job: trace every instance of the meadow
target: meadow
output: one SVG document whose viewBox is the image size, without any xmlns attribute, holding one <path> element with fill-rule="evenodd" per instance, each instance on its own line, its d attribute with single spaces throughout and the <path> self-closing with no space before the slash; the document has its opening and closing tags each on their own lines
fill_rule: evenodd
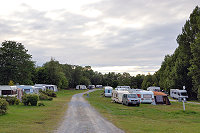
<svg viewBox="0 0 200 133">
<path fill-rule="evenodd" d="M 67 104 L 70 100 L 72 96 L 73 95 L 77 93 L 83 92 L 85 90 L 62 90 L 58 92 L 57 93 L 57 98 L 54 98 L 53 101 L 41 101 L 46 105 L 44 106 L 24 106 L 23 104 L 17 105 L 12 105 L 8 107 L 8 111 L 6 115 L 0 116 L 0 133 L 38 133 L 53 132 L 59 125 L 62 120 L 63 115 L 64 116 L 65 112 L 67 109 Z"/>
<path fill-rule="evenodd" d="M 128 133 L 136 133 L 147 132 L 152 133 L 159 132 L 182 133 L 186 133 L 190 132 L 195 133 L 200 132 L 200 105 L 198 105 L 186 103 L 186 111 L 183 111 L 183 108 L 182 103 L 176 102 L 171 102 L 171 105 L 157 105 L 145 104 L 141 104 L 140 107 L 130 106 L 125 106 L 121 104 L 113 103 L 111 100 L 111 98 L 107 98 L 102 96 L 103 91 L 102 90 L 98 91 L 92 92 L 88 95 L 90 96 L 85 98 L 90 102 L 90 104 L 96 108 L 101 114 L 103 116 L 110 121 L 115 125 L 123 130 Z"/>
</svg>

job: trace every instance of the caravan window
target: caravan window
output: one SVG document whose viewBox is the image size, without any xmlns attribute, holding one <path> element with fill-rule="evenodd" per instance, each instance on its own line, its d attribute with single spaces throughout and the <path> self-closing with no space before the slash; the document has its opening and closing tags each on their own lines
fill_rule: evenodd
<svg viewBox="0 0 200 133">
<path fill-rule="evenodd" d="M 144 93 L 143 98 L 152 98 L 152 95 L 150 94 L 145 94 Z"/>
<path fill-rule="evenodd" d="M 111 93 L 109 89 L 108 92 L 109 93 Z"/>
<path fill-rule="evenodd" d="M 25 94 L 26 93 L 30 93 L 30 89 L 24 89 Z"/>
<path fill-rule="evenodd" d="M 2 90 L 2 95 L 12 95 L 12 90 Z"/>
</svg>

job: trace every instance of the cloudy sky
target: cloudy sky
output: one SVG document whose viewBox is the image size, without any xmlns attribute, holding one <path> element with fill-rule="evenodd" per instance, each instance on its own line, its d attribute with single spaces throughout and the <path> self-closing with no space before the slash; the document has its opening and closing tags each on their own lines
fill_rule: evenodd
<svg viewBox="0 0 200 133">
<path fill-rule="evenodd" d="M 0 1 L 0 41 L 11 40 L 21 42 L 29 51 L 37 65 L 41 66 L 44 63 L 48 61 L 53 57 L 61 63 L 65 63 L 84 66 L 89 65 L 95 70 L 103 73 L 110 72 L 128 72 L 132 75 L 141 74 L 153 73 L 158 70 L 166 54 L 172 54 L 177 47 L 176 38 L 181 32 L 182 27 L 192 11 L 200 2 L 199 0 L 115 0 L 7 0 L 5 1 Z"/>
</svg>

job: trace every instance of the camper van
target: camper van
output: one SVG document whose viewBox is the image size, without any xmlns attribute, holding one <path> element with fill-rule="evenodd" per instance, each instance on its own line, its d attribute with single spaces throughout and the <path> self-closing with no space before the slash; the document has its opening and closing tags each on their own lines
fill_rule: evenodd
<svg viewBox="0 0 200 133">
<path fill-rule="evenodd" d="M 160 91 L 160 87 L 150 86 L 152 87 L 148 87 L 147 90 L 148 91 L 158 91 L 159 92 Z"/>
<path fill-rule="evenodd" d="M 119 90 L 113 90 L 112 93 L 112 97 L 111 98 L 114 102 L 121 103 L 122 103 L 122 98 L 123 94 L 128 93 L 130 93 L 128 91 L 124 90 L 123 91 Z"/>
<path fill-rule="evenodd" d="M 105 97 L 111 97 L 112 96 L 112 92 L 113 88 L 109 86 L 106 86 L 104 92 L 105 92 L 104 96 L 105 94 Z"/>
<path fill-rule="evenodd" d="M 170 89 L 170 95 L 171 97 L 176 99 L 183 98 L 188 98 L 187 91 L 185 90 L 174 89 Z"/>
<path fill-rule="evenodd" d="M 82 90 L 83 89 L 84 90 L 88 88 L 84 85 L 77 85 L 76 88 L 78 90 Z"/>
<path fill-rule="evenodd" d="M 139 89 L 136 89 L 128 91 L 131 93 L 136 93 L 139 98 L 140 98 L 140 102 L 143 103 L 150 103 L 154 102 L 154 93 L 151 91 L 147 91 Z"/>
<path fill-rule="evenodd" d="M 122 102 L 123 106 L 124 104 L 128 106 L 129 104 L 130 106 L 130 104 L 139 106 L 140 105 L 140 101 L 136 93 L 124 93 L 122 97 Z"/>
</svg>

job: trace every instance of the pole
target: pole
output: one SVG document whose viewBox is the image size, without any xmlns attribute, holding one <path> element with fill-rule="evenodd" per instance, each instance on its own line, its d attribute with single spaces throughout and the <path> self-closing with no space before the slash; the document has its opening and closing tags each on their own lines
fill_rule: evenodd
<svg viewBox="0 0 200 133">
<path fill-rule="evenodd" d="M 183 104 L 183 109 L 185 112 L 185 99 L 182 100 Z"/>
</svg>

